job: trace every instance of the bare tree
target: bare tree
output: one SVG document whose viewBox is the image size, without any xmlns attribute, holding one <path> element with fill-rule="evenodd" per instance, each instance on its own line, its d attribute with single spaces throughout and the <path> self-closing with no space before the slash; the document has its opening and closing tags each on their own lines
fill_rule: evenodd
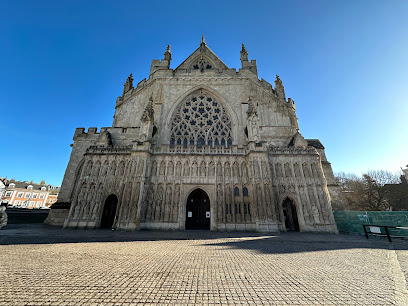
<svg viewBox="0 0 408 306">
<path fill-rule="evenodd" d="M 361 210 L 378 211 L 391 209 L 392 204 L 389 195 L 389 188 L 385 187 L 389 184 L 397 184 L 399 181 L 399 175 L 385 170 L 371 170 L 361 176 L 361 177 L 354 174 L 339 173 L 335 175 L 342 188 L 342 192 L 346 199 L 345 207 L 349 210 Z"/>
</svg>

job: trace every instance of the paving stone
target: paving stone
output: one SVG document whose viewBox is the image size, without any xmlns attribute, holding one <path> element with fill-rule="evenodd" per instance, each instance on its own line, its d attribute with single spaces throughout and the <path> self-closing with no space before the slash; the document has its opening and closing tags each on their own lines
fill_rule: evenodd
<svg viewBox="0 0 408 306">
<path fill-rule="evenodd" d="M 210 305 L 340 305 L 404 305 L 407 297 L 406 283 L 401 286 L 401 279 L 407 278 L 408 258 L 408 241 L 401 240 L 391 243 L 381 238 L 367 239 L 357 236 L 299 233 L 290 233 L 271 235 L 253 233 L 187 232 L 128 232 L 64 230 L 41 226 L 31 226 L 31 232 L 26 228 L 16 226 L 0 231 L 0 252 L 1 256 L 0 275 L 0 305 L 131 305 L 140 304 L 185 305 L 199 304 Z M 123 241 L 111 242 L 119 237 Z"/>
</svg>

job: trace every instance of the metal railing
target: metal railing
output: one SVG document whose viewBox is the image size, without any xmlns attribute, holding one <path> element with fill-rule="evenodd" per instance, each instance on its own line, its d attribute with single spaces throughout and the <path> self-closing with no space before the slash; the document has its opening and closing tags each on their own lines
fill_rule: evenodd
<svg viewBox="0 0 408 306">
<path fill-rule="evenodd" d="M 387 236 L 389 242 L 392 242 L 391 237 L 391 236 L 388 229 L 390 228 L 399 229 L 408 229 L 408 227 L 401 227 L 389 226 L 379 225 L 367 224 L 363 224 L 363 227 L 366 238 L 369 239 L 368 234 L 371 233 L 374 235 L 383 236 Z M 381 227 L 385 229 L 385 234 L 382 234 L 381 230 L 380 229 Z M 407 238 L 404 236 L 394 236 L 392 237 L 399 238 Z M 366 228 L 367 227 L 371 228 L 370 229 L 369 233 Z"/>
</svg>

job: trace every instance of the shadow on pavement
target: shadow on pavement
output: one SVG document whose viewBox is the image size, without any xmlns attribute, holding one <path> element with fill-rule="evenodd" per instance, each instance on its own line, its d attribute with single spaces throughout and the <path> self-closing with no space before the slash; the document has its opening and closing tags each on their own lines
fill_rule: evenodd
<svg viewBox="0 0 408 306">
<path fill-rule="evenodd" d="M 270 254 L 309 252 L 344 249 L 363 248 L 376 249 L 381 248 L 385 249 L 408 250 L 408 240 L 395 239 L 390 244 L 385 237 L 372 237 L 368 240 L 363 236 L 339 234 L 341 235 L 314 233 L 300 233 L 296 232 L 278 233 L 232 232 L 192 231 L 155 231 L 151 230 L 130 232 L 95 229 L 96 230 L 67 229 L 41 224 L 11 224 L 0 230 L 0 245 L 48 244 L 69 243 L 114 242 L 148 241 L 171 240 L 196 240 L 203 241 L 203 245 L 227 247 L 237 249 L 254 250 L 261 253 Z"/>
</svg>

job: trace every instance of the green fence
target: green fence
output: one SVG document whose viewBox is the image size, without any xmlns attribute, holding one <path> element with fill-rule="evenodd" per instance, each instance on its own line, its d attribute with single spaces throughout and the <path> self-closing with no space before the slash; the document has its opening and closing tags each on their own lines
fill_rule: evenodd
<svg viewBox="0 0 408 306">
<path fill-rule="evenodd" d="M 402 227 L 408 227 L 408 211 L 333 211 L 334 216 L 339 232 L 343 233 L 347 233 L 364 234 L 363 224 L 368 224 L 389 226 Z M 391 235 L 398 236 L 404 236 L 408 237 L 408 229 L 389 229 Z M 384 229 L 381 229 L 384 234 Z"/>
</svg>

